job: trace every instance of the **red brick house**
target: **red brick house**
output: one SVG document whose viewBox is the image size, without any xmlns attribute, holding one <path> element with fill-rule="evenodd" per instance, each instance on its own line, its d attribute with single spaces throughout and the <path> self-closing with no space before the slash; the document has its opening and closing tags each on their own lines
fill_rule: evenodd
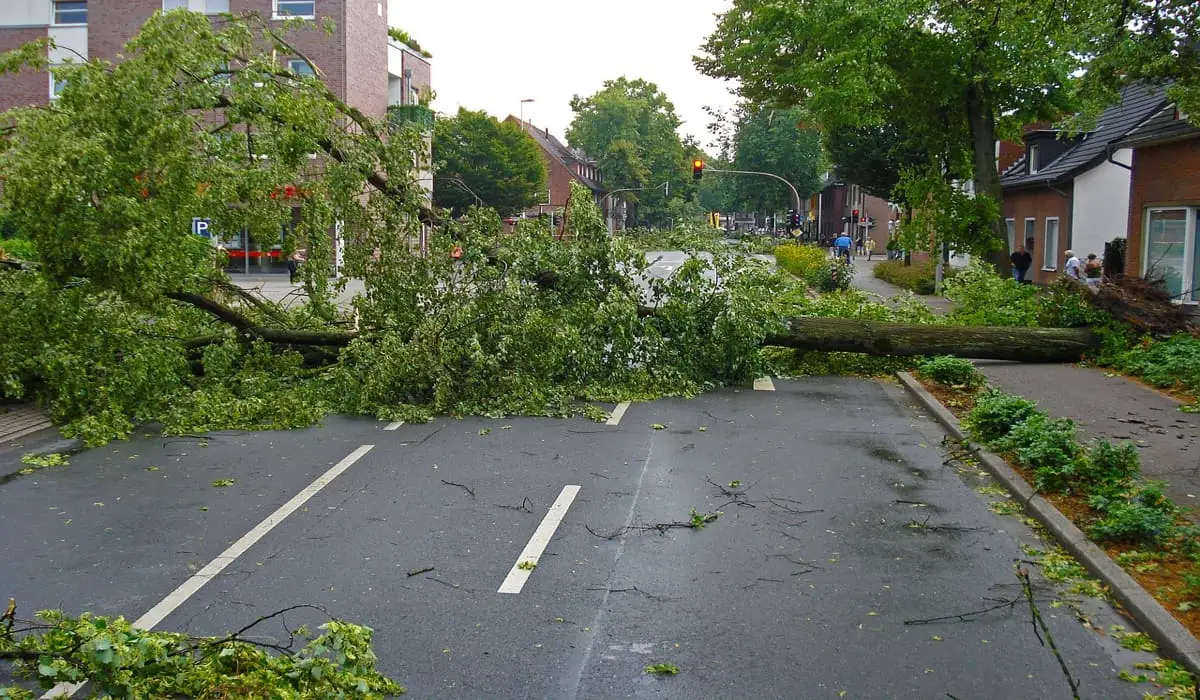
<svg viewBox="0 0 1200 700">
<path fill-rule="evenodd" d="M 886 200 L 869 194 L 858 185 L 828 177 L 818 198 L 817 229 L 818 241 L 830 240 L 845 232 L 855 239 L 861 234 L 875 240 L 875 251 L 881 255 L 886 255 L 885 251 L 891 230 L 890 223 L 895 218 L 893 209 Z M 854 211 L 858 212 L 858 230 L 854 230 Z"/>
<path fill-rule="evenodd" d="M 1181 303 L 1194 305 L 1200 302 L 1200 211 L 1200 128 L 1191 123 L 1174 105 L 1168 105 L 1130 131 L 1118 145 L 1133 150 L 1133 166 L 1125 273 L 1163 280 L 1167 288 Z"/>
<path fill-rule="evenodd" d="M 1089 132 L 1072 135 L 1054 128 L 1034 128 L 1024 134 L 1024 152 L 1000 177 L 1003 194 L 1003 214 L 1008 231 L 1010 251 L 1021 244 L 1033 255 L 1034 263 L 1028 278 L 1037 283 L 1048 283 L 1063 271 L 1066 250 L 1072 249 L 1081 259 L 1089 253 L 1103 255 L 1106 242 L 1126 236 L 1130 180 L 1129 150 L 1117 148 L 1115 144 L 1134 126 L 1160 110 L 1166 102 L 1161 89 L 1135 84 L 1124 89 L 1120 101 L 1106 110 Z"/>
<path fill-rule="evenodd" d="M 624 228 L 626 209 L 625 203 L 619 196 L 607 197 L 608 190 L 602 183 L 602 174 L 597 163 L 578 150 L 571 149 L 550 133 L 548 128 L 540 129 L 510 114 L 505 121 L 521 126 L 533 139 L 541 151 L 547 168 L 549 189 L 547 201 L 526 211 L 526 215 L 534 217 L 566 206 L 572 180 L 578 182 L 591 190 L 595 203 L 600 206 L 606 219 L 611 215 L 615 229 Z"/>
</svg>

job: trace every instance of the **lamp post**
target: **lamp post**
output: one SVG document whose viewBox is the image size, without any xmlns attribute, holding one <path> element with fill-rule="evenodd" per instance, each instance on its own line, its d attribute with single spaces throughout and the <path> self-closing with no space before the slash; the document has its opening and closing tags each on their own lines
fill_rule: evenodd
<svg viewBox="0 0 1200 700">
<path fill-rule="evenodd" d="M 532 98 L 527 98 L 520 101 L 520 120 L 523 129 L 525 125 L 525 122 L 523 116 L 524 104 L 536 101 Z"/>
</svg>

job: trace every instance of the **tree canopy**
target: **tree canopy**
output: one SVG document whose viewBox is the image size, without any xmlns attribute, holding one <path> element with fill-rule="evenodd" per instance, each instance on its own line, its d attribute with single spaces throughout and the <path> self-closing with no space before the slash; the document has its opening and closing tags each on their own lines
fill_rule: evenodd
<svg viewBox="0 0 1200 700">
<path fill-rule="evenodd" d="M 434 132 L 433 157 L 435 164 L 434 199 L 437 205 L 459 214 L 476 203 L 475 194 L 486 204 L 504 216 L 522 211 L 545 197 L 547 170 L 538 146 L 519 125 L 499 121 L 483 112 L 461 108 L 453 117 L 436 119 Z"/>
<path fill-rule="evenodd" d="M 899 124 L 908 143 L 920 145 L 930 156 L 932 172 L 941 177 L 958 174 L 975 182 L 975 192 L 999 201 L 1001 196 L 994 154 L 996 136 L 1015 136 L 1023 123 L 1063 115 L 1070 106 L 1073 75 L 1087 64 L 1092 36 L 1108 17 L 1102 0 L 1036 0 L 1015 6 L 995 0 L 967 3 L 943 3 L 930 0 L 813 0 L 801 3 L 778 3 L 767 0 L 739 0 L 722 16 L 695 62 L 705 74 L 739 80 L 742 95 L 755 103 L 799 105 L 825 129 Z M 973 241 L 976 249 L 998 246 L 1003 239 L 998 220 L 991 223 L 991 240 Z"/>
<path fill-rule="evenodd" d="M 732 146 L 732 169 L 771 173 L 782 177 L 795 186 L 801 198 L 807 198 L 821 189 L 821 175 L 825 171 L 820 131 L 803 124 L 803 112 L 797 108 L 783 109 L 743 106 L 738 111 Z M 745 175 L 713 173 L 713 177 L 729 179 L 734 209 L 741 211 L 779 211 L 794 208 L 793 195 L 787 186 L 773 179 Z"/>
<path fill-rule="evenodd" d="M 694 191 L 688 161 L 696 148 L 685 145 L 677 130 L 682 123 L 669 99 L 655 84 L 639 79 L 621 78 L 604 82 L 602 89 L 587 98 L 575 96 L 570 103 L 575 116 L 566 133 L 569 146 L 582 150 L 599 162 L 605 185 L 608 189 L 641 188 L 647 189 L 622 194 L 623 198 L 636 204 L 638 220 L 652 224 L 664 223 L 670 214 L 667 204 L 669 198 L 691 199 Z M 664 194 L 663 183 L 670 183 L 670 195 Z"/>
</svg>

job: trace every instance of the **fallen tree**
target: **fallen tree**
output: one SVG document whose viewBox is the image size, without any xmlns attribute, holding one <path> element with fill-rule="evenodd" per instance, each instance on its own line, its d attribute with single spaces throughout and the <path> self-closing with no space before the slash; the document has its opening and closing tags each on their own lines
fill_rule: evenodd
<svg viewBox="0 0 1200 700">
<path fill-rule="evenodd" d="M 931 321 L 848 294 L 829 296 L 831 307 L 765 266 L 737 255 L 696 256 L 664 280 L 644 281 L 645 256 L 620 239 L 612 240 L 588 191 L 573 194 L 554 231 L 534 220 L 506 233 L 495 211 L 475 208 L 454 221 L 430 213 L 412 164 L 428 156 L 422 134 L 377 122 L 340 100 L 318 81 L 280 66 L 275 55 L 300 55 L 281 30 L 248 15 L 215 25 L 192 12 L 153 16 L 114 65 L 98 60 L 52 68 L 65 87 L 53 106 L 7 111 L 0 139 L 0 213 L 37 252 L 36 265 L 12 260 L 0 265 L 0 393 L 4 398 L 41 401 L 68 433 L 96 444 L 127 436 L 137 424 L 160 423 L 169 433 L 303 426 L 334 412 L 416 421 L 438 413 L 561 415 L 602 410 L 587 403 L 692 393 L 792 368 L 769 346 L 898 357 L 934 353 L 1034 361 L 1075 360 L 1096 345 L 1089 332 L 933 327 Z M 303 301 L 288 308 L 233 285 L 213 242 L 187 233 L 193 216 L 209 217 L 212 231 L 249 230 L 264 247 L 307 248 L 308 262 L 301 267 Z M 46 39 L 0 56 L 0 72 L 47 67 Z M 364 289 L 347 305 L 340 293 L 347 278 L 361 280 Z M 339 277 L 334 278 L 334 231 L 341 233 Z"/>
<path fill-rule="evenodd" d="M 951 355 L 965 358 L 1003 360 L 1022 362 L 1075 362 L 1100 347 L 1100 337 L 1088 328 L 970 327 L 935 325 L 908 325 L 878 321 L 837 318 L 801 318 L 788 319 L 786 331 L 766 337 L 762 344 L 808 351 L 830 351 L 853 352 L 885 356 Z"/>
</svg>

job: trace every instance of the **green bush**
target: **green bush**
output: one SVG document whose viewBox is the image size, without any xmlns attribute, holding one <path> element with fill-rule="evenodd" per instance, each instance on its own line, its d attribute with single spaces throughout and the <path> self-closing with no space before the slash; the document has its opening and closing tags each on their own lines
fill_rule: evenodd
<svg viewBox="0 0 1200 700">
<path fill-rule="evenodd" d="M 982 385 L 984 381 L 984 377 L 969 360 L 947 356 L 937 356 L 925 360 L 918 364 L 917 371 L 921 376 L 943 385 L 973 388 Z"/>
<path fill-rule="evenodd" d="M 1112 320 L 1109 315 L 1093 306 L 1087 298 L 1091 293 L 1083 286 L 1064 277 L 1061 277 L 1038 291 L 1037 325 L 1050 328 L 1065 328 L 1104 324 Z"/>
<path fill-rule="evenodd" d="M 16 238 L 2 238 L 0 241 L 0 259 L 11 258 L 34 261 L 39 259 L 35 245 L 32 241 L 26 239 Z"/>
<path fill-rule="evenodd" d="M 1083 448 L 1077 440 L 1076 424 L 1071 419 L 1052 419 L 1043 413 L 1038 412 L 1017 423 L 1005 436 L 994 441 L 993 445 L 1000 450 L 1014 453 L 1020 464 L 1034 471 L 1034 486 L 1039 491 L 1067 489 L 1078 484 L 1086 470 Z"/>
<path fill-rule="evenodd" d="M 1148 341 L 1130 348 L 1116 357 L 1113 364 L 1117 369 L 1139 376 L 1150 384 L 1161 387 L 1181 389 L 1195 393 L 1200 391 L 1200 339 L 1187 334 L 1178 334 L 1164 341 Z"/>
<path fill-rule="evenodd" d="M 1033 285 L 1022 285 L 1011 279 L 998 276 L 994 268 L 985 262 L 974 261 L 945 283 L 943 294 L 953 302 L 953 310 L 947 320 L 956 325 L 979 326 L 1038 326 L 1040 304 L 1038 288 Z"/>
<path fill-rule="evenodd" d="M 1140 473 L 1140 462 L 1136 446 L 1132 442 L 1126 441 L 1115 445 L 1103 439 L 1092 443 L 1088 449 L 1085 462 L 1085 477 L 1102 492 L 1110 491 L 1121 488 Z"/>
<path fill-rule="evenodd" d="M 825 249 L 810 245 L 786 243 L 774 248 L 773 252 L 778 266 L 799 278 L 805 279 L 822 268 L 830 259 Z"/>
<path fill-rule="evenodd" d="M 972 435 L 983 444 L 988 445 L 1005 436 L 1017 424 L 1038 413 L 1037 403 L 993 389 L 986 392 L 979 396 L 974 407 L 964 422 L 965 426 Z"/>
<path fill-rule="evenodd" d="M 1094 539 L 1104 542 L 1116 542 L 1138 544 L 1156 544 L 1176 533 L 1177 507 L 1164 495 L 1161 482 L 1147 482 L 1115 497 L 1095 496 L 1089 499 L 1089 505 L 1103 512 L 1104 516 L 1090 527 L 1090 534 Z"/>
<path fill-rule="evenodd" d="M 873 274 L 878 278 L 901 287 L 922 295 L 930 295 L 935 293 L 935 263 L 931 261 L 917 264 L 905 265 L 903 261 L 892 260 L 878 263 L 873 267 Z M 957 272 L 947 266 L 944 270 L 945 279 L 951 279 Z"/>
</svg>

